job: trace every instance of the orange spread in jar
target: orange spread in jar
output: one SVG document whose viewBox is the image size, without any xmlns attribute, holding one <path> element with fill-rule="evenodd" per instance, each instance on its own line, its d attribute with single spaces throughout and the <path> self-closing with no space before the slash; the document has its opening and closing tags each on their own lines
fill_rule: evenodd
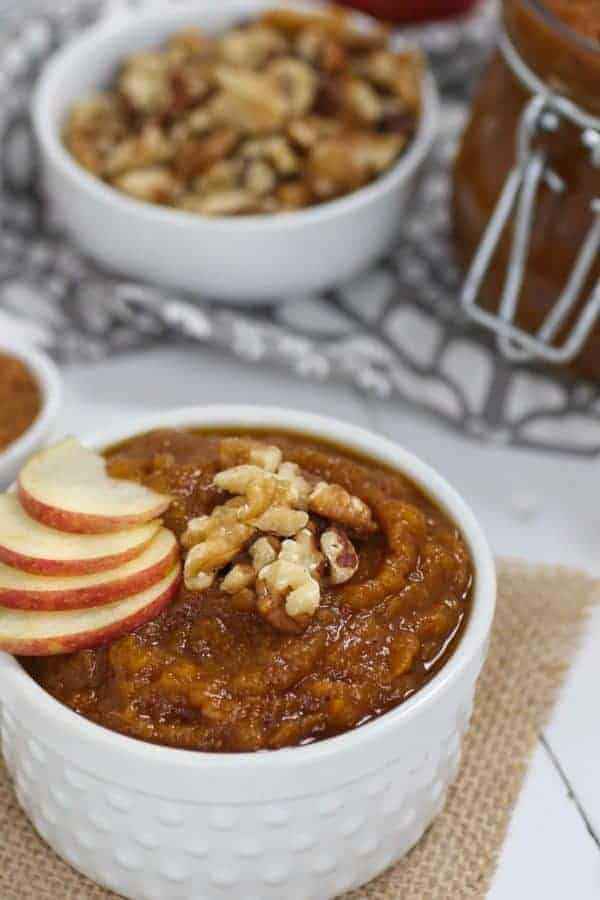
<svg viewBox="0 0 600 900">
<path fill-rule="evenodd" d="M 538 330 L 564 289 L 595 217 L 590 202 L 600 195 L 600 169 L 591 164 L 590 152 L 584 145 L 580 128 L 565 118 L 556 132 L 534 138 L 547 154 L 549 165 L 565 186 L 560 194 L 542 183 L 537 199 L 516 322 L 530 333 Z M 454 172 L 453 217 L 457 251 L 465 269 L 472 259 L 516 159 L 516 139 L 523 109 L 533 96 L 498 53 L 492 61 L 475 98 L 471 116 L 460 147 Z M 505 0 L 503 9 L 507 34 L 524 63 L 551 91 L 575 103 L 590 116 L 600 116 L 600 43 L 595 42 L 600 24 L 600 5 L 597 0 Z M 483 286 L 482 304 L 495 311 L 507 276 L 514 228 L 510 224 L 505 231 Z M 600 378 L 600 327 L 595 327 L 577 360 L 576 369 L 581 375 Z M 582 291 L 578 312 L 600 276 L 600 260 L 596 260 Z"/>
<path fill-rule="evenodd" d="M 545 0 L 545 5 L 564 23 L 585 37 L 600 41 L 600 0 Z"/>
</svg>

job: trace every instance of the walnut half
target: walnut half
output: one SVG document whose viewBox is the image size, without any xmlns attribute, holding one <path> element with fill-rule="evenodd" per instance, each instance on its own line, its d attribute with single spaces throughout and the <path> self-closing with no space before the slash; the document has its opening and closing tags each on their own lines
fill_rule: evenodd
<svg viewBox="0 0 600 900">
<path fill-rule="evenodd" d="M 257 596 L 257 610 L 275 629 L 290 633 L 299 633 L 306 628 L 320 603 L 320 587 L 318 579 L 322 571 L 324 559 L 318 548 L 314 533 L 306 527 L 298 533 L 295 539 L 283 541 L 274 560 L 260 568 L 256 584 Z M 257 562 L 267 559 L 276 552 L 274 543 L 263 544 L 264 538 L 256 542 L 250 550 L 251 557 Z"/>
<path fill-rule="evenodd" d="M 257 610 L 274 627 L 279 630 L 292 633 L 300 633 L 306 628 L 320 603 L 320 586 L 303 565 L 280 556 L 277 560 L 261 570 L 257 582 Z"/>
<path fill-rule="evenodd" d="M 368 505 L 359 498 L 351 494 L 339 485 L 319 481 L 314 488 L 309 499 L 309 510 L 321 516 L 346 527 L 357 534 L 366 535 L 376 532 L 379 528 Z"/>
<path fill-rule="evenodd" d="M 358 555 L 346 532 L 338 526 L 332 525 L 321 535 L 320 546 L 327 560 L 329 569 L 329 582 L 333 585 L 342 584 L 350 580 L 358 569 L 359 561 Z"/>
</svg>

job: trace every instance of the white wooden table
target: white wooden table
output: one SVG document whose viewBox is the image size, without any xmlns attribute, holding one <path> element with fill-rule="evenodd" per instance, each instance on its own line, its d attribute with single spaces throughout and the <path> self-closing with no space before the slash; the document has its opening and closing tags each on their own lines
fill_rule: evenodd
<svg viewBox="0 0 600 900">
<path fill-rule="evenodd" d="M 345 387 L 302 382 L 279 371 L 247 366 L 200 347 L 162 349 L 65 370 L 66 397 L 57 432 L 84 433 L 153 409 L 213 402 L 252 402 L 278 404 L 326 413 L 384 432 L 423 457 L 446 475 L 471 503 L 486 529 L 496 554 L 573 565 L 600 576 L 600 506 L 596 492 L 600 465 L 483 446 L 464 440 L 396 404 L 380 402 Z M 562 696 L 540 740 L 513 818 L 490 896 L 491 900 L 598 900 L 600 896 L 600 714 L 597 700 L 600 686 L 600 609 L 590 623 L 584 645 L 569 675 Z"/>
</svg>

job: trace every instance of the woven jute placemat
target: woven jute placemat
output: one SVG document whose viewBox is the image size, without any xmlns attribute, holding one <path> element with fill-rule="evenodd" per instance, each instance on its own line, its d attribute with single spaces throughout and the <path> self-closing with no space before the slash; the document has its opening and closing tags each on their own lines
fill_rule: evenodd
<svg viewBox="0 0 600 900">
<path fill-rule="evenodd" d="M 597 584 L 586 576 L 563 568 L 534 567 L 518 562 L 502 562 L 499 567 L 499 600 L 489 655 L 479 683 L 473 720 L 465 743 L 461 772 L 445 808 L 424 838 L 404 860 L 366 887 L 347 895 L 345 900 L 473 900 L 486 896 L 513 807 L 538 735 L 550 711 L 565 672 L 575 652 L 585 624 L 585 616 L 597 593 Z M 117 896 L 87 881 L 56 857 L 37 836 L 18 807 L 5 769 L 0 765 L 0 900 L 108 900 Z"/>
</svg>

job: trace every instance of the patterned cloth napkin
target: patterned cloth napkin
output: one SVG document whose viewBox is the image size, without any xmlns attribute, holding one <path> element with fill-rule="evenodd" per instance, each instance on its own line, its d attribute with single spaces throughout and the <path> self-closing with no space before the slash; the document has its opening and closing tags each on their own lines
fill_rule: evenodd
<svg viewBox="0 0 600 900">
<path fill-rule="evenodd" d="M 362 889 L 345 896 L 345 900 L 482 900 L 487 893 L 513 808 L 538 737 L 552 707 L 565 672 L 575 652 L 584 627 L 586 612 L 594 601 L 598 584 L 580 573 L 561 568 L 535 567 L 519 562 L 507 561 L 500 563 L 498 605 L 489 654 L 479 684 L 472 723 L 466 739 L 459 778 L 450 791 L 447 804 L 426 835 L 404 860 Z M 0 762 L 0 898 L 6 900 L 110 900 L 116 895 L 86 880 L 58 858 L 39 839 L 20 810 L 8 778 Z"/>
</svg>

